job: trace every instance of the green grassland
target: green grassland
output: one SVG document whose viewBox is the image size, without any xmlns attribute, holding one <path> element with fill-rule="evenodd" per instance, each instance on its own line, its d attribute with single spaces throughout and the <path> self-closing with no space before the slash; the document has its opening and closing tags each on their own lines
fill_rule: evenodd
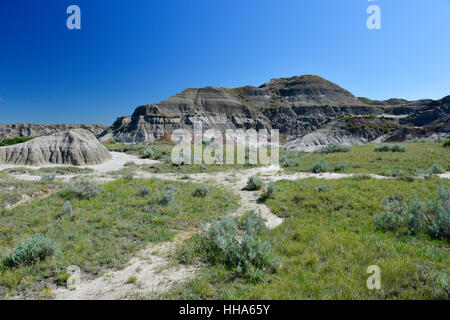
<svg viewBox="0 0 450 320">
<path fill-rule="evenodd" d="M 85 273 L 98 274 L 108 268 L 121 268 L 140 249 L 150 242 L 171 240 L 178 230 L 189 230 L 198 228 L 202 222 L 227 213 L 237 207 L 237 198 L 224 190 L 213 187 L 202 199 L 191 195 L 197 186 L 188 182 L 169 182 L 158 180 L 131 180 L 119 179 L 99 187 L 100 193 L 90 200 L 73 197 L 67 190 L 63 189 L 46 198 L 40 199 L 10 210 L 0 210 L 0 255 L 4 258 L 21 241 L 39 233 L 55 242 L 59 249 L 59 253 L 30 265 L 22 265 L 15 267 L 0 266 L 0 287 L 3 294 L 11 295 L 27 292 L 39 292 L 58 281 L 58 271 L 63 270 L 70 265 L 79 265 Z M 74 208 L 71 213 L 64 212 L 63 205 L 68 199 Z"/>
<path fill-rule="evenodd" d="M 374 152 L 375 145 L 370 145 L 352 146 L 350 152 L 345 152 L 325 154 L 319 153 L 295 153 L 284 151 L 280 153 L 280 161 L 284 155 L 289 158 L 288 164 L 281 162 L 285 170 L 293 172 L 309 172 L 312 165 L 322 158 L 328 165 L 328 171 L 333 172 L 335 167 L 342 163 L 346 163 L 347 167 L 339 172 L 346 173 L 370 173 L 384 175 L 391 171 L 398 169 L 405 175 L 417 175 L 418 173 L 427 171 L 435 164 L 441 165 L 445 171 L 450 171 L 450 148 L 443 147 L 442 143 L 424 142 L 416 143 L 403 143 L 399 144 L 406 147 L 406 152 Z"/>
<path fill-rule="evenodd" d="M 4 146 L 8 146 L 17 144 L 26 142 L 34 138 L 35 137 L 25 137 L 27 138 L 21 137 L 16 137 L 14 138 L 8 138 L 0 139 L 0 147 Z"/>
<path fill-rule="evenodd" d="M 0 172 L 0 210 L 8 205 L 13 205 L 20 201 L 23 195 L 31 196 L 34 193 L 38 191 L 42 191 L 47 194 L 49 191 L 56 190 L 61 187 L 61 184 L 56 181 L 38 181 L 32 182 L 14 179 L 10 177 L 4 172 Z"/>
<path fill-rule="evenodd" d="M 263 281 L 255 282 L 245 279 L 234 277 L 232 271 L 220 264 L 213 266 L 193 280 L 170 291 L 164 298 L 202 299 L 407 299 L 449 299 L 450 249 L 448 241 L 432 239 L 427 234 L 408 235 L 381 231 L 375 228 L 373 218 L 375 214 L 383 214 L 384 208 L 380 201 L 390 197 L 399 197 L 409 200 L 416 196 L 423 200 L 436 199 L 439 184 L 450 187 L 450 181 L 436 178 L 407 182 L 399 179 L 385 180 L 349 178 L 329 181 L 311 178 L 306 180 L 290 181 L 280 181 L 276 183 L 276 192 L 266 203 L 274 213 L 286 219 L 280 226 L 269 232 L 267 236 L 281 260 L 280 271 L 268 275 Z M 366 286 L 366 267 L 377 264 L 381 270 L 381 290 L 369 290 Z"/>
</svg>

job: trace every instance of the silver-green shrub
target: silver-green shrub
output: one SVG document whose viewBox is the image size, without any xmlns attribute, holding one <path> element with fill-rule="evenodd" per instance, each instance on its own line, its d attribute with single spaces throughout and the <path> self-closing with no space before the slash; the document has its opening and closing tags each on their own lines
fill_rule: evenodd
<svg viewBox="0 0 450 320">
<path fill-rule="evenodd" d="M 199 186 L 201 187 L 196 187 L 192 194 L 192 196 L 197 197 L 205 197 L 210 191 L 209 187 L 207 186 Z"/>
<path fill-rule="evenodd" d="M 57 247 L 56 243 L 52 240 L 42 235 L 38 234 L 26 239 L 16 245 L 13 249 L 6 257 L 2 259 L 2 266 L 9 268 L 16 267 L 22 265 L 30 265 L 53 255 L 57 251 Z"/>
<path fill-rule="evenodd" d="M 325 161 L 324 159 L 321 159 L 316 162 L 310 167 L 310 171 L 313 173 L 323 173 L 328 171 L 328 165 Z"/>
<path fill-rule="evenodd" d="M 261 190 L 264 185 L 264 184 L 261 179 L 255 176 L 251 176 L 248 180 L 245 189 L 249 191 L 252 191 Z"/>
<path fill-rule="evenodd" d="M 67 190 L 69 194 L 80 199 L 87 199 L 89 200 L 95 198 L 100 192 L 98 186 L 92 181 L 88 179 L 82 179 L 77 181 L 73 184 L 69 186 Z"/>
<path fill-rule="evenodd" d="M 331 143 L 315 152 L 324 154 L 337 153 L 347 152 L 351 151 L 351 148 L 347 146 L 334 143 Z"/>
</svg>

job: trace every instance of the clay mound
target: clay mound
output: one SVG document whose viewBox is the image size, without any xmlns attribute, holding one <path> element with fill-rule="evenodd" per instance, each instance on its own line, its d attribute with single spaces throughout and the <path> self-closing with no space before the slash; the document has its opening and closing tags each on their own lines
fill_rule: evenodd
<svg viewBox="0 0 450 320">
<path fill-rule="evenodd" d="M 72 165 L 93 165 L 100 164 L 111 158 L 109 151 L 97 140 L 93 134 L 83 129 L 74 129 L 72 130 L 53 134 L 53 135 L 36 138 L 27 142 L 5 147 L 0 147 L 0 164 L 28 165 L 32 166 L 53 164 Z"/>
</svg>

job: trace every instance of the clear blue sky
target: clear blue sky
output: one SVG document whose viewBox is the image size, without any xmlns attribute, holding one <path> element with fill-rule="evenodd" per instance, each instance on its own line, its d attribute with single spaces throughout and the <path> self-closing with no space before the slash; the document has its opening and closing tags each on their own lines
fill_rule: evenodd
<svg viewBox="0 0 450 320">
<path fill-rule="evenodd" d="M 450 0 L 381 0 L 374 2 L 363 0 L 154 0 L 0 0 L 0 123 L 21 122 L 56 123 L 98 123 L 111 124 L 118 116 L 131 114 L 136 106 L 160 101 L 189 87 L 259 85 L 273 78 L 305 74 L 318 74 L 344 87 L 356 95 L 377 99 L 396 97 L 410 99 L 429 98 L 438 99 L 450 94 Z M 66 8 L 72 4 L 80 5 L 82 15 L 82 30 L 71 31 L 66 28 Z M 371 31 L 366 28 L 367 8 L 371 4 L 380 5 L 382 15 L 382 30 Z"/>
</svg>

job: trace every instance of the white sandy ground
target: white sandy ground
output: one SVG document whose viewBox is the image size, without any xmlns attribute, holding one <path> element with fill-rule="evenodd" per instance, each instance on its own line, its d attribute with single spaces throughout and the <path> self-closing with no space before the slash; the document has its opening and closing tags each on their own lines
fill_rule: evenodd
<svg viewBox="0 0 450 320">
<path fill-rule="evenodd" d="M 99 300 L 132 299 L 142 297 L 156 297 L 171 288 L 174 283 L 185 281 L 194 276 L 203 266 L 199 265 L 189 266 L 177 263 L 173 255 L 178 244 L 189 237 L 193 232 L 182 232 L 177 235 L 174 241 L 157 244 L 150 244 L 129 261 L 128 266 L 121 270 L 110 271 L 95 279 L 91 279 L 86 275 L 81 274 L 81 282 L 75 290 L 71 290 L 64 288 L 55 288 L 52 292 L 55 299 L 84 300 Z M 140 171 L 134 172 L 134 177 L 147 179 L 154 178 L 176 181 L 184 181 L 188 180 L 197 183 L 204 183 L 224 187 L 240 196 L 240 208 L 231 215 L 241 215 L 246 212 L 252 210 L 260 213 L 265 220 L 268 228 L 275 228 L 282 223 L 283 219 L 273 214 L 265 204 L 258 202 L 259 192 L 243 190 L 250 176 L 257 175 L 264 181 L 294 180 L 311 178 L 324 179 L 339 179 L 354 176 L 355 174 L 326 173 L 316 174 L 303 172 L 287 174 L 278 166 L 270 166 L 239 170 L 231 170 L 223 172 L 190 174 L 158 173 L 152 173 Z M 158 161 L 140 159 L 134 156 L 122 153 L 112 152 L 112 159 L 101 165 L 89 166 L 94 172 L 86 175 L 99 182 L 111 181 L 118 178 L 113 176 L 107 176 L 108 172 L 122 169 L 128 161 L 138 164 L 148 164 L 157 163 Z M 24 175 L 14 175 L 15 178 L 31 181 L 40 179 L 40 176 L 28 174 Z M 57 176 L 58 179 L 66 180 L 73 179 L 75 175 Z M 439 175 L 442 179 L 450 179 L 450 172 Z M 387 179 L 387 177 L 371 174 L 374 179 Z M 137 277 L 135 283 L 127 283 L 131 276 Z M 21 167 L 22 166 L 0 166 L 0 171 L 7 168 Z M 38 169 L 42 167 L 31 167 L 27 168 Z"/>
<path fill-rule="evenodd" d="M 121 270 L 108 272 L 98 278 L 90 280 L 83 280 L 81 284 L 74 290 L 70 290 L 61 288 L 56 289 L 52 292 L 57 300 L 104 300 L 135 299 L 141 297 L 149 297 L 156 296 L 171 288 L 173 284 L 190 278 L 199 270 L 203 267 L 202 265 L 188 266 L 174 263 L 173 255 L 178 244 L 189 237 L 193 233 L 185 232 L 177 235 L 175 241 L 156 244 L 151 244 L 141 251 L 133 258 L 129 262 L 127 267 Z M 133 283 L 129 283 L 130 277 L 135 277 L 136 281 Z"/>
<path fill-rule="evenodd" d="M 110 152 L 112 157 L 107 161 L 102 164 L 97 165 L 93 165 L 79 166 L 79 168 L 89 168 L 93 169 L 95 174 L 106 173 L 112 171 L 120 170 L 128 162 L 133 162 L 139 165 L 144 164 L 150 164 L 159 163 L 155 160 L 141 159 L 136 156 L 118 152 Z M 11 168 L 24 168 L 33 169 L 37 170 L 41 168 L 56 167 L 74 167 L 71 165 L 44 165 L 38 166 L 20 165 L 0 164 L 0 171 Z"/>
</svg>

